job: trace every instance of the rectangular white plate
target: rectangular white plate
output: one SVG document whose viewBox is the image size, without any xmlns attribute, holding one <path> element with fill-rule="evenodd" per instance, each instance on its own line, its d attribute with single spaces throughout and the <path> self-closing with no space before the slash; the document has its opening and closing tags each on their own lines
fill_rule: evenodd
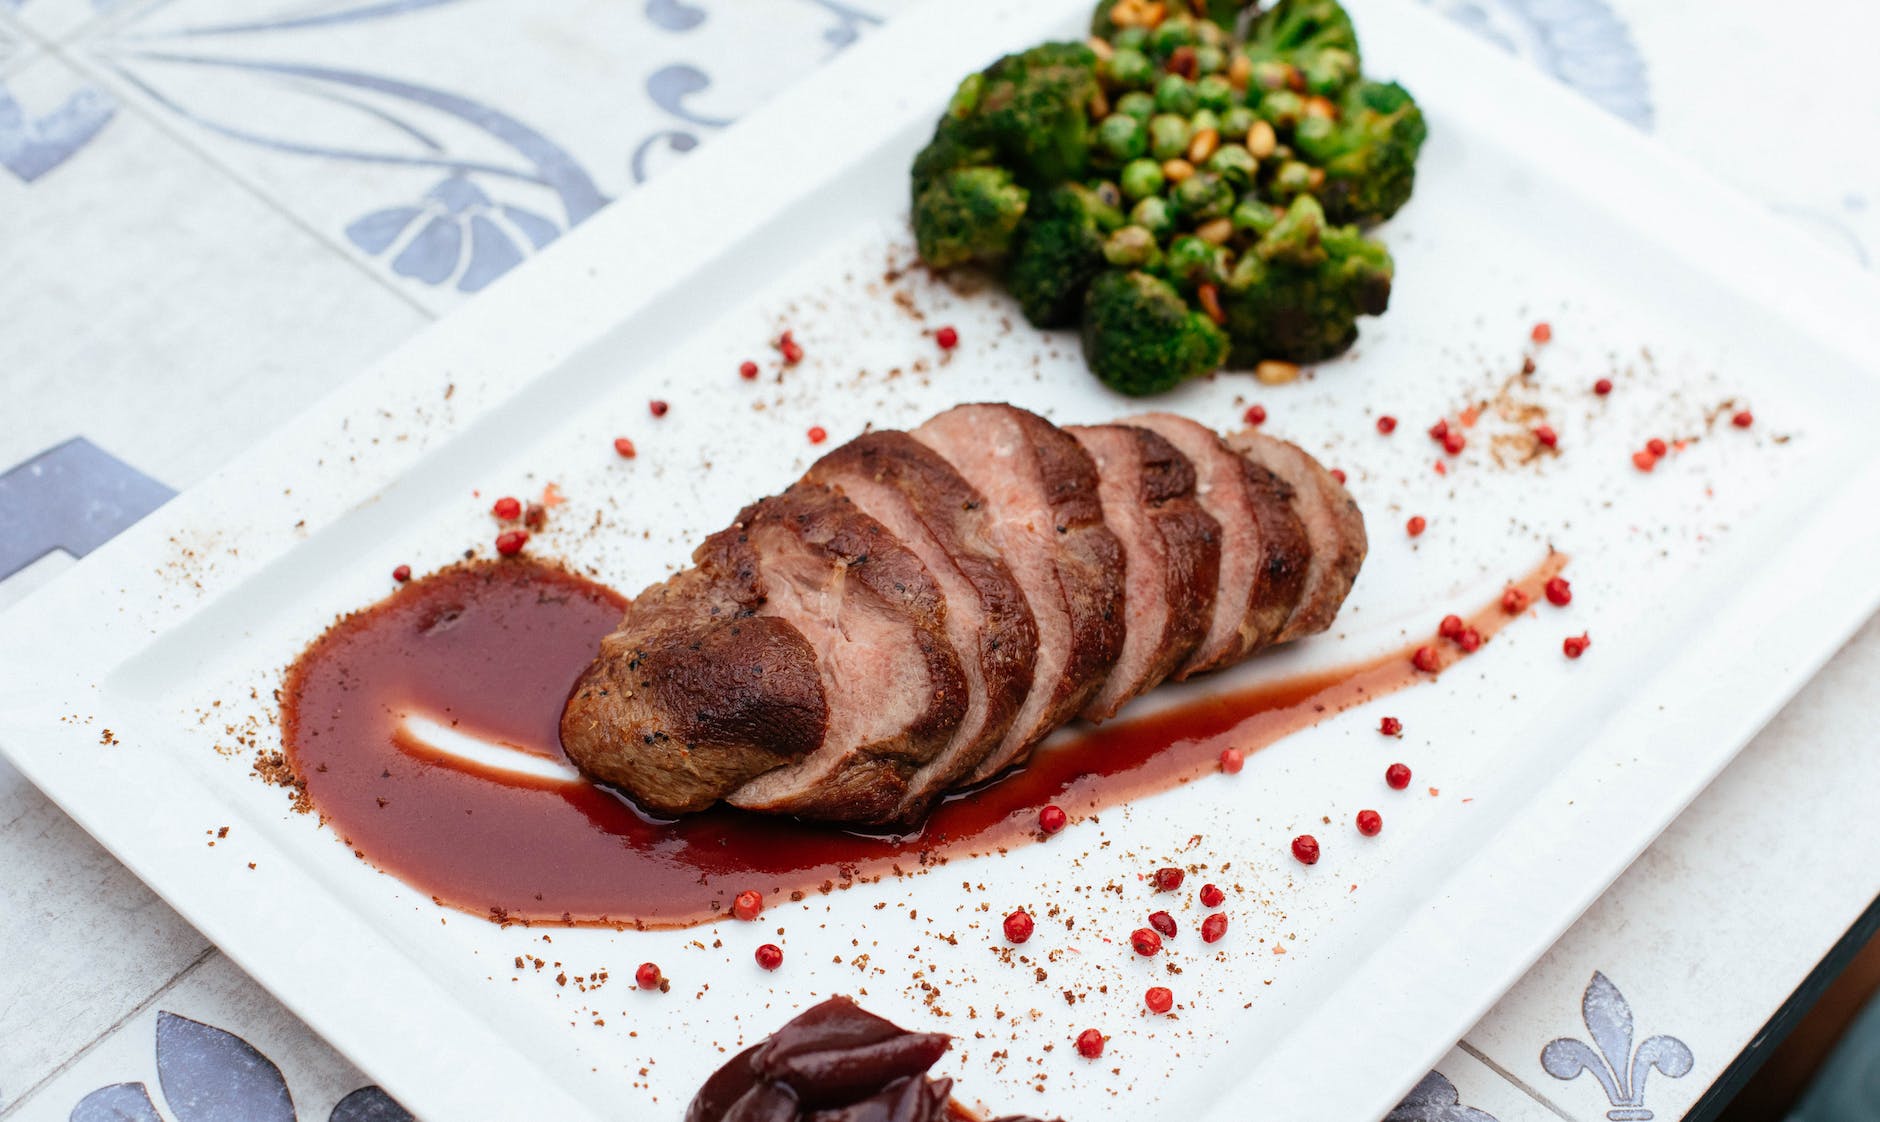
<svg viewBox="0 0 1880 1122">
<path fill-rule="evenodd" d="M 0 628 L 0 741 L 17 765 L 228 953 L 406 1104 L 427 1118 L 672 1119 L 723 1055 L 828 993 L 853 993 L 882 1015 L 959 1038 L 944 1066 L 969 1100 L 1083 1122 L 1150 1105 L 1171 1116 L 1357 1119 L 1381 1115 L 1668 822 L 1880 600 L 1875 287 L 1625 128 L 1406 2 L 1355 4 L 1371 73 L 1403 79 L 1432 123 L 1415 201 L 1382 231 L 1400 263 L 1394 306 L 1350 355 L 1285 388 L 1224 374 L 1158 402 L 1227 429 L 1257 399 L 1276 430 L 1347 470 L 1372 527 L 1373 555 L 1335 633 L 1246 667 L 1233 682 L 1364 656 L 1428 633 L 1445 610 L 1478 606 L 1555 544 L 1572 555 L 1573 606 L 1541 609 L 1439 682 L 1331 720 L 1252 759 L 1242 775 L 1198 783 L 1079 824 L 1048 844 L 770 910 L 763 925 L 658 934 L 502 929 L 433 904 L 369 868 L 248 772 L 253 745 L 272 741 L 270 692 L 290 658 L 334 616 L 383 595 L 395 563 L 430 569 L 490 540 L 489 496 L 558 484 L 571 500 L 536 546 L 631 592 L 682 561 L 694 540 L 807 466 L 811 424 L 843 441 L 868 424 L 907 425 L 957 400 L 1008 399 L 1067 421 L 1105 420 L 1134 408 L 1087 377 L 1072 337 L 1031 332 L 999 294 L 962 295 L 919 275 L 883 280 L 889 261 L 906 262 L 904 170 L 956 79 L 1003 50 L 1079 31 L 1087 0 L 928 4 L 592 223 L 7 615 Z M 1564 455 L 1524 467 L 1494 465 L 1491 438 L 1521 427 L 1488 415 L 1446 476 L 1423 428 L 1492 393 L 1529 352 Z M 1186 902 L 1171 975 L 1121 942 L 1151 907 L 1139 874 L 1174 860 L 1235 887 L 1230 938 L 1204 955 Z M 997 958 L 997 916 L 1056 903 L 1078 922 L 1043 924 L 1024 964 Z M 787 325 L 809 351 L 803 366 L 752 385 L 734 371 Z M 588 995 L 509 965 L 526 952 L 616 979 Z M 1649 437 L 1701 438 L 1645 476 L 1628 459 Z M 895 293 L 964 340 L 945 363 Z M 1326 859 L 1308 871 L 1284 856 L 1288 838 L 1309 828 L 1325 842 Z M 782 927 L 789 961 L 775 976 L 756 971 L 750 949 Z M 1139 1006 L 1152 977 L 1177 989 L 1178 1017 L 1151 1020 Z M 1114 1038 L 1100 1065 L 1078 1060 L 1068 1042 L 1091 1025 Z M 626 979 L 642 960 L 661 963 L 674 991 L 638 994 Z M 1753 430 L 1705 423 L 1726 398 L 1755 407 Z M 1417 768 L 1415 795 L 1386 791 L 1381 770 L 1398 757 Z M 1348 823 L 1362 806 L 1384 811 L 1384 835 L 1361 840 Z M 1592 652 L 1569 664 L 1559 643 L 1585 630 Z M 1384 712 L 1405 720 L 1402 742 L 1373 731 Z M 1526 331 L 1548 319 L 1556 341 L 1531 349 Z M 640 445 L 632 463 L 611 452 L 619 433 Z M 1431 522 L 1414 544 L 1401 529 L 1411 513 Z M 1372 424 L 1385 411 L 1403 422 L 1387 439 Z"/>
</svg>

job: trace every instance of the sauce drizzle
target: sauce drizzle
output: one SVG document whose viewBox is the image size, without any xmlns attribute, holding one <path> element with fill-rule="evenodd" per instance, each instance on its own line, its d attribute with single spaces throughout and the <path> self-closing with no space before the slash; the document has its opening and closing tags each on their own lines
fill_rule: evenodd
<svg viewBox="0 0 1880 1122">
<path fill-rule="evenodd" d="M 917 833 L 884 837 L 720 808 L 672 822 L 647 817 L 620 795 L 574 776 L 558 744 L 558 721 L 568 690 L 622 614 L 627 600 L 602 585 L 536 561 L 513 559 L 451 567 L 402 586 L 382 602 L 340 620 L 289 668 L 283 695 L 283 729 L 288 761 L 314 808 L 356 854 L 443 904 L 504 922 L 633 927 L 682 927 L 722 918 L 736 892 L 756 888 L 772 900 L 804 896 L 1038 839 L 1037 812 L 1053 802 L 1077 817 L 1210 774 L 1225 746 L 1249 753 L 1345 709 L 1423 679 L 1401 650 L 1352 666 L 1220 693 L 1048 745 L 1022 767 L 941 805 Z M 1566 562 L 1557 553 L 1516 585 L 1534 595 Z M 1491 605 L 1469 621 L 1487 638 L 1512 618 Z M 1442 642 L 1444 666 L 1462 653 Z M 445 742 L 470 738 L 474 753 Z"/>
</svg>

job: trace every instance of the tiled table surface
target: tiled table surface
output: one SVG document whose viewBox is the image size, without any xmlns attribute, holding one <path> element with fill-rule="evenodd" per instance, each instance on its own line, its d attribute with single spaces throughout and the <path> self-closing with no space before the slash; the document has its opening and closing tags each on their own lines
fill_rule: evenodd
<svg viewBox="0 0 1880 1122">
<path fill-rule="evenodd" d="M 904 0 L 0 0 L 0 470 L 78 435 L 167 485 L 185 488 L 345 377 L 913 1 Z M 1827 950 L 1880 893 L 1880 738 L 1870 717 L 1880 676 L 1880 621 L 1873 621 L 1433 1072 L 1392 1118 L 1460 1122 L 1601 1118 L 1629 1103 L 1675 1118 L 1697 1101 Z M 2 763 L 0 770 L 0 1120 L 387 1120 L 406 1117 Z M 1880 97 L 1866 53 L 1880 37 L 1880 8 L 1851 0 L 1772 6 L 1736 0 L 1435 0 L 1435 5 L 1790 217 L 1800 229 L 1871 268 L 1880 247 Z M 0 607 L 23 597 L 72 561 L 56 554 L 0 585 Z M 23 509 L 0 488 L 0 539 L 22 534 Z M 1792 830 L 1803 817 L 1832 829 Z"/>
</svg>

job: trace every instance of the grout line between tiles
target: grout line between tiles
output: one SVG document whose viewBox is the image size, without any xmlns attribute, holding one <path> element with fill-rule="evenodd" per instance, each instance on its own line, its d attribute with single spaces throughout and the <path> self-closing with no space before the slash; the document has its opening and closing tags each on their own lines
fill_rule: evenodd
<svg viewBox="0 0 1880 1122">
<path fill-rule="evenodd" d="M 46 1088 L 129 1022 L 142 1015 L 184 979 L 208 961 L 218 950 L 213 944 L 207 944 L 197 955 L 134 1007 L 100 1032 L 90 1041 L 57 1065 L 43 1077 L 29 1087 L 13 1102 L 0 1107 L 0 1120 L 12 1117 L 40 1092 Z"/>
<path fill-rule="evenodd" d="M 1548 1111 L 1567 1122 L 1577 1122 L 1574 1116 L 1565 1111 L 1530 1085 L 1499 1064 L 1466 1040 L 1458 1041 L 1458 1048 L 1488 1068 Z"/>
<path fill-rule="evenodd" d="M 138 12 L 170 2 L 170 0 L 131 0 L 114 8 L 93 11 L 74 25 L 58 32 L 49 33 L 34 27 L 31 22 L 18 15 L 10 17 L 11 23 L 20 28 L 35 43 L 48 48 L 71 43 L 128 21 Z M 0 23 L 10 20 L 0 10 Z M 5 0 L 0 0 L 0 8 L 3 8 Z"/>
<path fill-rule="evenodd" d="M 0 82 L 7 81 L 31 68 L 36 63 L 48 56 L 43 42 L 27 33 L 20 31 L 18 37 L 12 41 L 20 48 L 18 53 L 0 61 Z M 6 33 L 11 34 L 20 30 L 12 25 L 5 25 L 4 29 Z"/>
<path fill-rule="evenodd" d="M 8 11 L 4 5 L 0 5 L 0 32 L 4 32 L 23 48 L 22 58 L 31 58 L 48 44 L 45 36 L 23 20 Z"/>
<path fill-rule="evenodd" d="M 0 28 L 11 29 L 27 46 L 49 53 L 61 45 L 71 43 L 131 19 L 136 13 L 170 2 L 170 0 L 134 0 L 112 9 L 94 10 L 74 25 L 62 31 L 49 33 L 41 29 L 15 11 L 10 12 L 4 0 L 0 0 Z"/>
<path fill-rule="evenodd" d="M 220 158 L 176 123 L 151 109 L 143 100 L 126 94 L 103 68 L 57 44 L 46 46 L 46 53 L 88 78 L 100 83 L 109 90 L 123 111 L 133 114 L 269 209 L 312 238 L 378 287 L 420 314 L 427 321 L 436 321 L 443 314 L 427 306 L 369 264 L 362 261 L 340 242 L 269 193 L 258 183 Z"/>
</svg>

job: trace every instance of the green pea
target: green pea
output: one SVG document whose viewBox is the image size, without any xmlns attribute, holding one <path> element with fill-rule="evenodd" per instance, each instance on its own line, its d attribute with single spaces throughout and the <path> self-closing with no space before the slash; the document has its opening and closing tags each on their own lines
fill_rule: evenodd
<svg viewBox="0 0 1880 1122">
<path fill-rule="evenodd" d="M 1115 85 L 1129 89 L 1145 89 L 1155 81 L 1156 66 L 1142 51 L 1127 49 L 1118 49 L 1106 64 L 1107 75 Z"/>
<path fill-rule="evenodd" d="M 1116 50 L 1142 50 L 1147 43 L 1148 35 L 1148 29 L 1136 26 L 1119 29 L 1111 38 L 1111 43 Z"/>
<path fill-rule="evenodd" d="M 1200 107 L 1194 84 L 1179 75 L 1169 73 L 1159 80 L 1155 89 L 1156 104 L 1160 111 L 1185 116 L 1191 115 Z"/>
<path fill-rule="evenodd" d="M 1201 109 L 1191 116 L 1190 123 L 1192 133 L 1197 133 L 1210 128 L 1219 132 L 1221 123 L 1218 115 L 1211 109 Z"/>
<path fill-rule="evenodd" d="M 1130 212 L 1130 223 L 1146 229 L 1159 238 L 1168 236 L 1176 227 L 1176 216 L 1167 199 L 1159 195 L 1143 197 Z"/>
<path fill-rule="evenodd" d="M 1240 231 L 1249 231 L 1257 235 L 1263 235 L 1277 223 L 1279 215 L 1275 209 L 1249 194 L 1236 206 L 1231 216 L 1235 228 Z"/>
<path fill-rule="evenodd" d="M 1196 57 L 1198 72 L 1203 75 L 1214 75 L 1224 70 L 1226 66 L 1226 53 L 1219 46 L 1203 45 L 1196 48 Z"/>
<path fill-rule="evenodd" d="M 1144 155 L 1148 149 L 1148 135 L 1143 123 L 1134 117 L 1126 114 L 1114 113 L 1102 121 L 1098 128 L 1097 135 L 1098 142 L 1102 149 L 1119 162 L 1132 160 Z"/>
<path fill-rule="evenodd" d="M 1153 267 L 1159 263 L 1160 254 L 1155 235 L 1147 228 L 1137 225 L 1128 225 L 1117 230 L 1106 240 L 1103 251 L 1105 258 L 1111 265 L 1123 268 L 1136 268 Z"/>
<path fill-rule="evenodd" d="M 1131 199 L 1142 199 L 1159 194 L 1164 184 L 1164 176 L 1160 164 L 1155 160 L 1144 158 L 1133 160 L 1124 167 L 1121 174 L 1120 182 L 1123 193 Z"/>
<path fill-rule="evenodd" d="M 1191 287 L 1204 283 L 1221 283 L 1226 273 L 1226 251 L 1196 236 L 1185 235 L 1174 240 L 1166 254 L 1167 267 L 1172 276 Z"/>
<path fill-rule="evenodd" d="M 1165 58 L 1179 47 L 1196 45 L 1199 33 L 1194 21 L 1187 17 L 1177 16 L 1167 18 L 1150 33 L 1147 45 L 1148 52 Z"/>
<path fill-rule="evenodd" d="M 1116 103 L 1115 111 L 1133 117 L 1146 124 L 1155 111 L 1155 103 L 1152 95 L 1142 91 L 1132 91 L 1121 96 Z"/>
<path fill-rule="evenodd" d="M 1297 123 L 1304 114 L 1305 102 L 1303 97 L 1290 90 L 1279 90 L 1268 93 L 1262 97 L 1257 107 L 1257 114 L 1277 127 L 1288 128 Z"/>
<path fill-rule="evenodd" d="M 1090 189 L 1101 207 L 1094 215 L 1099 225 L 1106 229 L 1113 229 L 1123 224 L 1124 218 L 1122 211 L 1124 200 L 1123 195 L 1117 183 L 1107 180 L 1098 180 L 1089 184 Z"/>
<path fill-rule="evenodd" d="M 1199 46 L 1219 48 L 1225 47 L 1229 41 L 1229 34 L 1222 26 L 1208 19 L 1203 19 L 1195 24 L 1196 39 Z"/>
<path fill-rule="evenodd" d="M 1171 193 L 1172 201 L 1177 211 L 1188 221 L 1198 223 L 1227 215 L 1235 204 L 1235 193 L 1220 175 L 1210 172 L 1199 172 L 1176 185 Z"/>
<path fill-rule="evenodd" d="M 1233 107 L 1234 91 L 1226 79 L 1217 74 L 1211 74 L 1200 79 L 1195 86 L 1197 100 L 1202 107 L 1218 113 L 1225 113 Z"/>
<path fill-rule="evenodd" d="M 1307 192 L 1310 188 L 1311 167 L 1301 161 L 1289 159 L 1282 163 L 1274 177 L 1273 188 L 1276 193 L 1284 197 L 1296 196 Z"/>
<path fill-rule="evenodd" d="M 1256 119 L 1255 111 L 1244 105 L 1236 105 L 1220 115 L 1220 131 L 1223 137 L 1236 138 L 1244 138 L 1252 127 Z"/>
<path fill-rule="evenodd" d="M 1337 126 L 1331 120 L 1317 116 L 1309 116 L 1299 120 L 1294 129 L 1294 138 L 1299 149 L 1311 154 L 1314 145 L 1326 143 L 1336 133 Z"/>
<path fill-rule="evenodd" d="M 1187 149 L 1192 136 L 1189 122 L 1182 116 L 1171 114 L 1158 114 L 1149 121 L 1150 154 L 1159 161 L 1181 156 Z"/>
<path fill-rule="evenodd" d="M 1206 167 L 1236 189 L 1243 189 L 1251 184 L 1257 171 L 1258 163 L 1243 145 L 1227 144 L 1217 149 L 1207 162 Z"/>
</svg>

